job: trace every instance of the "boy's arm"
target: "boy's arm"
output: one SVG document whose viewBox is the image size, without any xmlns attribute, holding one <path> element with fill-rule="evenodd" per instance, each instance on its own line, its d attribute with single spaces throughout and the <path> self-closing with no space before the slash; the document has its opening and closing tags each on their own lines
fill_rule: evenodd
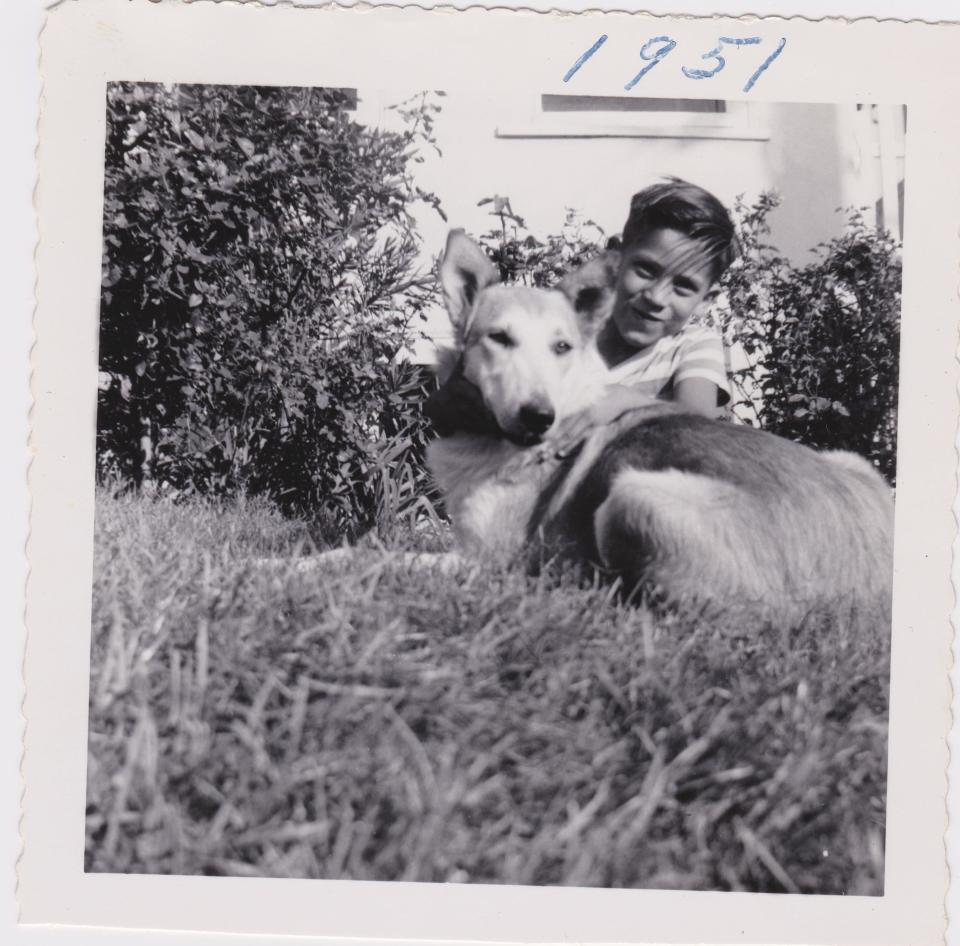
<svg viewBox="0 0 960 946">
<path fill-rule="evenodd" d="M 698 377 L 688 377 L 677 382 L 674 387 L 674 402 L 685 410 L 713 418 L 718 417 L 718 407 L 720 391 L 719 386 L 714 382 L 706 378 Z"/>
<path fill-rule="evenodd" d="M 563 420 L 540 449 L 539 454 L 564 458 L 573 452 L 593 429 L 613 423 L 628 413 L 656 406 L 662 410 L 665 403 L 671 404 L 677 410 L 694 413 L 711 418 L 718 417 L 718 400 L 719 386 L 706 378 L 694 377 L 681 380 L 674 387 L 674 397 L 669 403 L 639 392 L 636 388 L 621 384 L 610 385 L 603 397 L 590 407 Z"/>
<path fill-rule="evenodd" d="M 642 394 L 635 388 L 620 384 L 612 384 L 607 386 L 603 394 L 592 405 L 562 419 L 557 426 L 536 449 L 522 451 L 500 470 L 498 477 L 509 481 L 520 471 L 531 465 L 547 463 L 553 460 L 562 460 L 572 455 L 582 444 L 594 429 L 611 424 L 630 412 L 654 409 L 658 414 L 675 406 L 646 394 Z"/>
<path fill-rule="evenodd" d="M 672 400 L 687 411 L 715 419 L 723 414 L 719 409 L 730 401 L 730 392 L 726 357 L 723 340 L 713 329 L 697 326 L 688 330 L 680 351 L 680 358 L 672 379 Z"/>
<path fill-rule="evenodd" d="M 562 458 L 570 454 L 589 434 L 593 429 L 611 424 L 629 412 L 656 407 L 662 410 L 663 402 L 628 385 L 613 384 L 608 386 L 604 395 L 589 407 L 562 420 L 555 431 L 550 434 L 539 452 Z"/>
</svg>

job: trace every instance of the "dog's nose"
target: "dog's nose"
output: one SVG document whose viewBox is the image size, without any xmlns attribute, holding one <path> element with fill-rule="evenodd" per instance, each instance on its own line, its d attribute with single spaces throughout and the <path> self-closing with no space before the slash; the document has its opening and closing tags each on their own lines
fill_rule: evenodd
<svg viewBox="0 0 960 946">
<path fill-rule="evenodd" d="M 540 405 L 532 404 L 521 407 L 519 414 L 519 420 L 526 431 L 532 434 L 540 435 L 546 432 L 555 421 L 555 413 L 552 408 Z"/>
</svg>

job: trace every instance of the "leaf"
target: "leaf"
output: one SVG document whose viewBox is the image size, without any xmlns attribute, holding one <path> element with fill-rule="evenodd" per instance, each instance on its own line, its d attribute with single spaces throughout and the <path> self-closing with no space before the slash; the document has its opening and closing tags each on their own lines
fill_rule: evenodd
<svg viewBox="0 0 960 946">
<path fill-rule="evenodd" d="M 199 151 L 205 150 L 204 139 L 198 134 L 190 129 L 184 131 L 184 135 L 193 146 Z"/>
<path fill-rule="evenodd" d="M 249 139 L 245 137 L 237 137 L 235 140 L 240 148 L 248 159 L 252 158 L 256 151 L 254 143 Z"/>
<path fill-rule="evenodd" d="M 163 113 L 165 117 L 170 124 L 174 133 L 179 135 L 182 119 L 181 113 L 175 109 L 165 109 Z"/>
<path fill-rule="evenodd" d="M 188 303 L 188 308 L 195 308 L 201 305 L 203 301 L 203 297 L 196 293 L 194 293 L 189 296 Z"/>
</svg>

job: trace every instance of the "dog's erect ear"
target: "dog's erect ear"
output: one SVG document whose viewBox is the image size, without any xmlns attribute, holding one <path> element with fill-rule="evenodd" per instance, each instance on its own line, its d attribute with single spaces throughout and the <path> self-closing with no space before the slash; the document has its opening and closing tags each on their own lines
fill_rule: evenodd
<svg viewBox="0 0 960 946">
<path fill-rule="evenodd" d="M 478 293 L 484 288 L 499 281 L 497 271 L 479 246 L 466 236 L 462 229 L 451 230 L 448 238 L 446 248 L 439 266 L 439 275 L 446 307 L 453 326 L 460 328 L 469 313 Z"/>
<path fill-rule="evenodd" d="M 589 336 L 595 333 L 612 312 L 621 255 L 617 249 L 609 248 L 590 261 L 561 279 L 557 287 L 567 298 L 577 313 L 582 329 Z"/>
</svg>

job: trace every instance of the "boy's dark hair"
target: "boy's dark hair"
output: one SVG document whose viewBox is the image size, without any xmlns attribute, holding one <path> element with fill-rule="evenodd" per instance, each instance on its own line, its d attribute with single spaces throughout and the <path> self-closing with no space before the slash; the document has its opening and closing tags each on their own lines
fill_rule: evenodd
<svg viewBox="0 0 960 946">
<path fill-rule="evenodd" d="M 720 277 L 738 255 L 739 245 L 732 221 L 726 209 L 717 198 L 703 188 L 675 177 L 670 177 L 635 194 L 631 200 L 629 215 L 623 230 L 623 245 L 628 247 L 652 229 L 674 229 L 701 243 L 706 257 L 713 269 L 714 280 Z"/>
</svg>

